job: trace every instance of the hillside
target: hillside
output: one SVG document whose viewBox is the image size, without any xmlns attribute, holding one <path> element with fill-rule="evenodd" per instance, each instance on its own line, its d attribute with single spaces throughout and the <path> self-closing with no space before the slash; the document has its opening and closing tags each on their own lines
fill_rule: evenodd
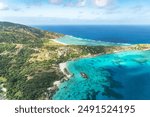
<svg viewBox="0 0 150 117">
<path fill-rule="evenodd" d="M 0 42 L 7 43 L 11 43 L 26 44 L 39 45 L 43 43 L 41 42 L 45 41 L 43 40 L 48 38 L 51 39 L 57 38 L 64 35 L 61 34 L 53 33 L 51 33 L 46 31 L 42 31 L 38 29 L 29 27 L 24 25 L 10 23 L 8 22 L 0 22 Z"/>
<path fill-rule="evenodd" d="M 52 33 L 44 31 L 30 27 L 22 25 L 5 22 L 0 22 L 0 98 L 5 99 L 3 98 L 12 99 L 49 99 L 48 88 L 53 86 L 54 81 L 60 80 L 60 79 L 64 78 L 64 74 L 60 72 L 58 65 L 63 62 L 81 57 L 86 57 L 99 54 L 111 53 L 115 51 L 136 50 L 150 49 L 150 45 L 137 45 L 121 47 L 107 47 L 99 46 L 95 47 L 81 46 L 70 46 L 62 45 L 51 40 L 59 37 L 64 35 L 62 34 Z"/>
</svg>

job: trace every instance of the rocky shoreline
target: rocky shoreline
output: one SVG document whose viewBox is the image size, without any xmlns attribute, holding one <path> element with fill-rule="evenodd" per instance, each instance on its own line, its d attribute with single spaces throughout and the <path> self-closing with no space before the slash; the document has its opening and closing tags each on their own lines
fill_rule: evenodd
<svg viewBox="0 0 150 117">
<path fill-rule="evenodd" d="M 54 82 L 52 87 L 50 87 L 46 90 L 49 91 L 47 93 L 47 97 L 49 98 L 46 98 L 52 100 L 53 95 L 56 93 L 57 90 L 58 92 L 60 84 L 64 82 L 69 80 L 69 79 L 74 75 L 70 73 L 67 69 L 67 62 L 63 63 L 60 63 L 59 65 L 59 69 L 64 75 L 62 79 Z"/>
<path fill-rule="evenodd" d="M 52 100 L 53 95 L 56 93 L 57 90 L 58 92 L 60 84 L 64 82 L 69 80 L 74 74 L 72 74 L 68 71 L 67 66 L 67 62 L 63 62 L 65 63 L 60 63 L 59 66 L 58 70 L 60 70 L 64 75 L 62 79 L 58 81 L 56 81 L 52 84 L 54 85 L 46 90 L 48 90 L 48 99 Z M 101 54 L 91 55 L 89 55 L 81 57 L 74 59 L 72 60 L 76 60 L 82 58 L 89 58 L 98 56 L 103 55 L 104 55 L 102 52 Z M 106 53 L 104 54 L 109 54 L 122 52 L 122 50 L 119 50 L 115 51 Z M 82 77 L 87 79 L 89 77 L 85 74 L 87 73 L 81 73 L 83 72 L 80 73 Z M 143 51 L 150 50 L 150 49 L 144 48 L 146 49 L 142 49 L 138 51 Z M 129 49 L 128 51 L 130 51 Z"/>
</svg>

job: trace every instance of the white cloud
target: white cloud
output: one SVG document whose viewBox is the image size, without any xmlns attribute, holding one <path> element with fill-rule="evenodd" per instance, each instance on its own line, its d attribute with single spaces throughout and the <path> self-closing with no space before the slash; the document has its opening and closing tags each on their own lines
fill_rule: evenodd
<svg viewBox="0 0 150 117">
<path fill-rule="evenodd" d="M 93 5 L 99 7 L 105 7 L 112 4 L 114 2 L 111 2 L 116 0 L 48 0 L 50 4 L 61 5 L 62 5 L 70 7 L 90 7 L 88 6 L 92 7 L 91 6 L 93 7 Z M 92 4 L 93 3 L 95 4 Z"/>
<path fill-rule="evenodd" d="M 105 7 L 109 5 L 111 1 L 112 0 L 94 0 L 96 6 L 101 7 Z"/>
<path fill-rule="evenodd" d="M 9 9 L 8 6 L 9 5 L 7 5 L 2 2 L 0 2 L 0 10 L 8 10 Z"/>
<path fill-rule="evenodd" d="M 49 0 L 50 3 L 55 4 L 59 4 L 63 1 L 61 0 Z"/>
<path fill-rule="evenodd" d="M 79 0 L 78 5 L 78 6 L 82 7 L 86 5 L 87 0 Z"/>
</svg>

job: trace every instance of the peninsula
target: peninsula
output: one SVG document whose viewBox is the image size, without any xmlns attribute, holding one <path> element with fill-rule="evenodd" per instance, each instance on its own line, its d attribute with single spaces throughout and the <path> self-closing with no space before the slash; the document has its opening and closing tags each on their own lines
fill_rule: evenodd
<svg viewBox="0 0 150 117">
<path fill-rule="evenodd" d="M 65 36 L 64 34 L 60 34 L 41 30 L 23 25 L 6 22 L 0 22 L 0 99 L 7 99 L 30 100 L 34 100 L 36 99 L 40 100 L 51 99 L 53 95 L 57 90 L 60 83 L 68 80 L 68 76 L 73 74 L 69 74 L 64 64 L 62 66 L 62 63 L 80 58 L 97 56 L 98 55 L 102 55 L 110 53 L 114 53 L 123 51 L 136 50 L 150 50 L 150 44 L 143 44 L 123 46 L 97 46 L 75 45 L 68 45 L 55 40 L 56 39 Z M 86 79 L 87 77 L 85 73 L 81 71 L 81 75 Z"/>
</svg>

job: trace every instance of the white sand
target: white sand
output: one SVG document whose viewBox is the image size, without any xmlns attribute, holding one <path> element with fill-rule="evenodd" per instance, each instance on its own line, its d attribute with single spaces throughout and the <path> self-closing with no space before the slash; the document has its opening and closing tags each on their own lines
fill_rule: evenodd
<svg viewBox="0 0 150 117">
<path fill-rule="evenodd" d="M 59 86 L 61 82 L 60 81 L 56 81 L 52 84 L 55 86 L 59 87 Z"/>
<path fill-rule="evenodd" d="M 66 67 L 66 63 L 60 63 L 59 66 L 60 70 L 65 74 L 64 70 Z"/>
<path fill-rule="evenodd" d="M 55 39 L 53 39 L 51 40 L 57 43 L 63 44 L 64 45 L 68 45 L 68 44 L 61 42 Z"/>
<path fill-rule="evenodd" d="M 60 69 L 63 73 L 65 75 L 69 78 L 73 75 L 70 75 L 66 74 L 64 69 L 67 68 L 67 63 L 66 62 L 64 63 L 60 63 L 59 66 Z"/>
</svg>

